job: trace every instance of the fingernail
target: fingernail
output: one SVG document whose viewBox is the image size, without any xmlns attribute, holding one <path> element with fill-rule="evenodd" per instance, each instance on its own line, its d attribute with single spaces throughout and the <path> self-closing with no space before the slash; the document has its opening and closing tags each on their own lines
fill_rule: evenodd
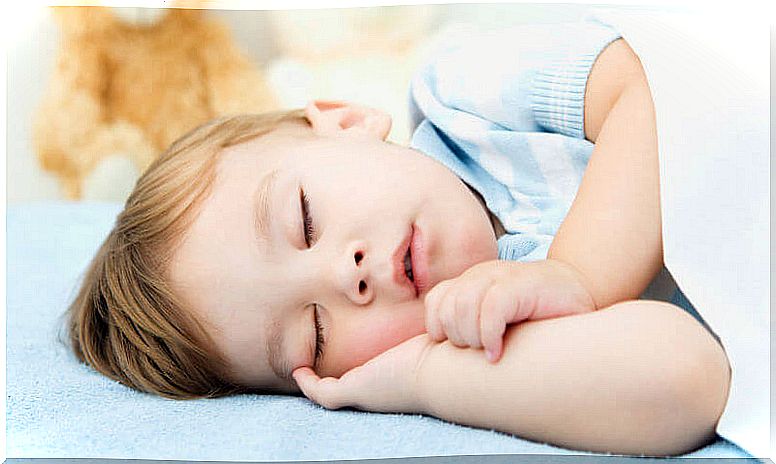
<svg viewBox="0 0 776 464">
<path fill-rule="evenodd" d="M 495 353 L 494 353 L 490 350 L 486 350 L 485 354 L 486 358 L 489 362 L 494 362 L 494 361 L 496 357 Z"/>
</svg>

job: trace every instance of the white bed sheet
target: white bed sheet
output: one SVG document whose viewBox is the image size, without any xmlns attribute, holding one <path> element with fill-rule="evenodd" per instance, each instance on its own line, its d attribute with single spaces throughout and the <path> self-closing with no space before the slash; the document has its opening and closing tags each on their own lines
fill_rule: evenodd
<svg viewBox="0 0 776 464">
<path fill-rule="evenodd" d="M 647 75 L 655 105 L 660 162 L 662 221 L 665 265 L 694 306 L 720 338 L 732 367 L 732 383 L 728 403 L 718 425 L 717 433 L 758 457 L 770 457 L 769 432 L 770 393 L 769 234 L 769 27 L 730 11 L 692 12 L 684 9 L 596 9 L 594 16 L 618 29 L 639 57 Z"/>
</svg>

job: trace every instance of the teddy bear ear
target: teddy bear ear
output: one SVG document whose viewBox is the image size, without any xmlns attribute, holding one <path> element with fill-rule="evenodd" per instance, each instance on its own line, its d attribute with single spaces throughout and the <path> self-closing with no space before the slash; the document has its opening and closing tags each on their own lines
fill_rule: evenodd
<svg viewBox="0 0 776 464">
<path fill-rule="evenodd" d="M 346 101 L 313 100 L 305 107 L 305 115 L 316 133 L 329 136 L 343 136 L 376 137 L 382 140 L 386 139 L 390 131 L 392 122 L 390 115 L 381 110 Z"/>
</svg>

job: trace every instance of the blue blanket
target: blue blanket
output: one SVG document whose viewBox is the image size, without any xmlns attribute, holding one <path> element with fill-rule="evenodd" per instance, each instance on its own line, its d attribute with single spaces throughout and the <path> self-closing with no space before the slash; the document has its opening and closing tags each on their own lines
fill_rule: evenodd
<svg viewBox="0 0 776 464">
<path fill-rule="evenodd" d="M 174 401 L 135 392 L 98 374 L 80 363 L 57 339 L 60 317 L 77 289 L 77 281 L 122 206 L 117 204 L 46 203 L 9 207 L 7 215 L 7 458 L 96 458 L 259 461 L 353 459 L 464 454 L 584 454 L 491 431 L 470 428 L 419 415 L 379 414 L 349 410 L 329 411 L 299 397 L 245 395 L 214 400 Z M 733 444 L 722 439 L 686 457 L 751 457 Z"/>
</svg>

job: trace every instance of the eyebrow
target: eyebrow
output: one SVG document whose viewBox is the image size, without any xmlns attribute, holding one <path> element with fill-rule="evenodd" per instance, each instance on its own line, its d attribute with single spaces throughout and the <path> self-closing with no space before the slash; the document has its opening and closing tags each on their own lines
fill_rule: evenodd
<svg viewBox="0 0 776 464">
<path fill-rule="evenodd" d="M 291 378 L 291 366 L 283 348 L 284 334 L 276 319 L 265 327 L 265 349 L 268 362 L 270 367 L 277 377 L 286 380 Z"/>
<path fill-rule="evenodd" d="M 256 239 L 260 245 L 266 245 L 271 241 L 270 230 L 272 202 L 274 194 L 274 189 L 278 175 L 280 169 L 275 169 L 263 177 L 254 195 L 253 213 L 253 229 L 256 234 Z"/>
<path fill-rule="evenodd" d="M 265 247 L 271 240 L 270 228 L 274 189 L 278 177 L 279 169 L 275 169 L 263 177 L 254 195 L 253 216 L 253 228 L 257 242 Z M 276 318 L 265 326 L 264 334 L 266 358 L 270 367 L 276 376 L 285 380 L 291 378 L 291 365 L 283 348 L 284 333 Z"/>
</svg>

